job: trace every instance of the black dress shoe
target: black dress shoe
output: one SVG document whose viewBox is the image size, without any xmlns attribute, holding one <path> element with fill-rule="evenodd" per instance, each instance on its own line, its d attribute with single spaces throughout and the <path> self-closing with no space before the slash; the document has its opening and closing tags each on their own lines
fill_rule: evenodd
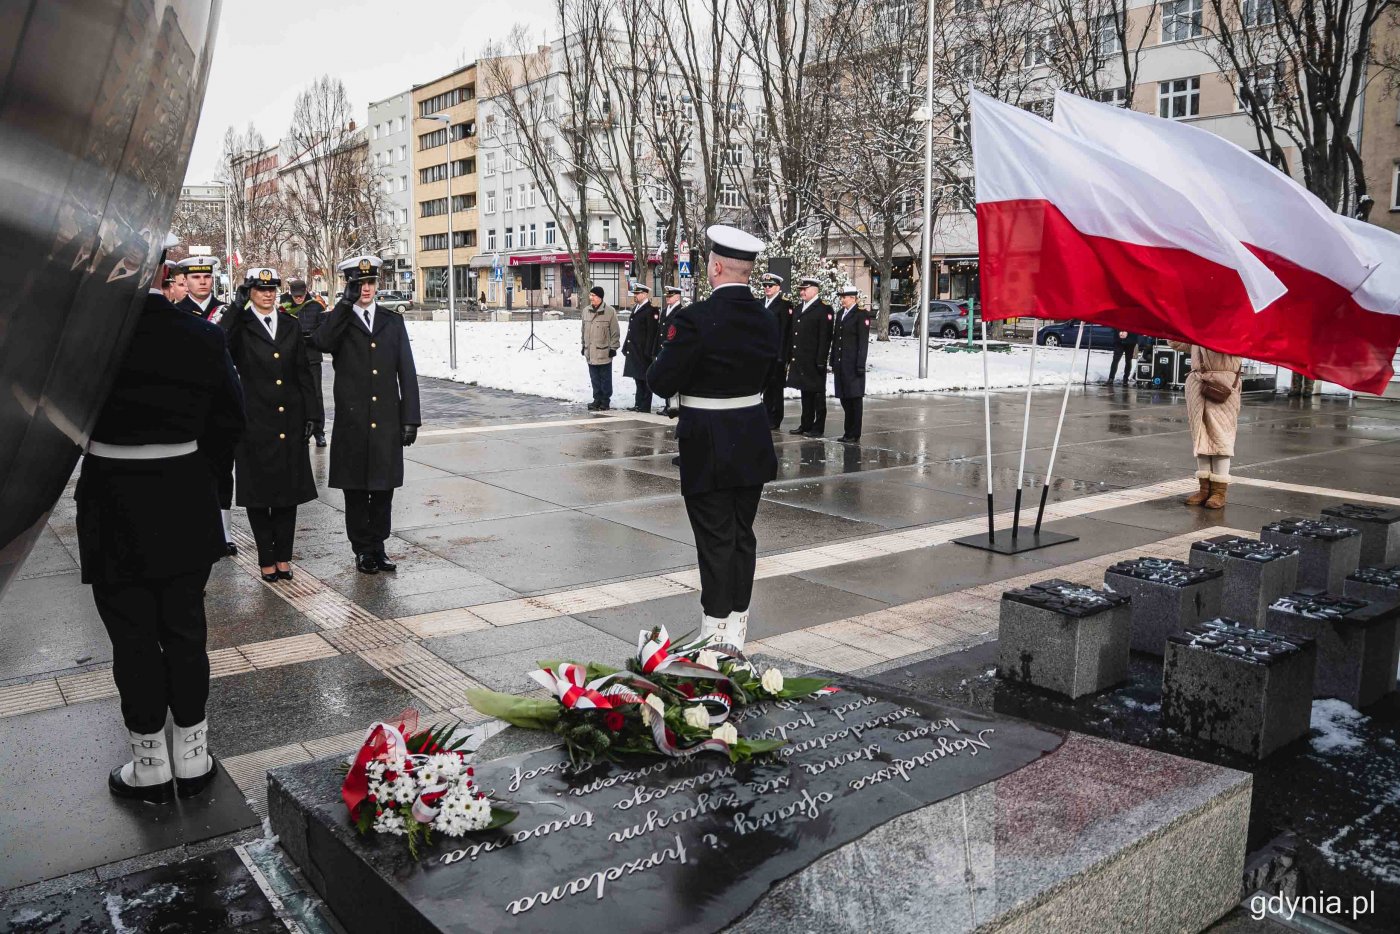
<svg viewBox="0 0 1400 934">
<path fill-rule="evenodd" d="M 176 777 L 174 781 L 176 794 L 181 798 L 188 798 L 197 795 L 211 784 L 216 776 L 218 761 L 216 757 L 210 754 L 210 768 L 204 775 L 193 778 L 184 778 Z"/>
<path fill-rule="evenodd" d="M 397 565 L 389 561 L 385 553 L 382 549 L 374 558 L 376 563 L 377 570 L 385 572 L 395 572 L 397 569 Z"/>
<path fill-rule="evenodd" d="M 279 576 L 278 572 L 274 570 L 272 573 L 262 572 L 260 574 L 261 578 L 264 582 L 275 583 L 279 580 Z"/>
<path fill-rule="evenodd" d="M 282 580 L 289 581 L 293 580 L 293 573 L 291 569 L 285 570 L 287 571 L 278 570 L 275 575 L 277 579 Z"/>
<path fill-rule="evenodd" d="M 800 427 L 797 428 L 792 429 L 787 432 L 791 435 L 803 435 L 807 433 L 807 429 Z"/>
<path fill-rule="evenodd" d="M 849 443 L 856 440 L 845 435 L 843 435 L 835 439 L 840 443 Z"/>
<path fill-rule="evenodd" d="M 118 766 L 109 773 L 109 792 L 119 798 L 144 801 L 150 803 L 166 803 L 174 798 L 174 784 L 173 780 L 156 785 L 142 786 L 134 786 L 126 784 L 121 777 L 122 766 Z"/>
<path fill-rule="evenodd" d="M 357 555 L 356 562 L 357 570 L 363 573 L 370 574 L 375 574 L 379 572 L 378 560 L 376 555 L 366 553 Z"/>
<path fill-rule="evenodd" d="M 316 435 L 316 446 L 319 448 L 325 448 L 327 445 L 327 438 L 323 435 Z"/>
<path fill-rule="evenodd" d="M 231 557 L 237 555 L 238 551 L 236 544 L 232 542 L 226 542 L 226 554 Z"/>
<path fill-rule="evenodd" d="M 596 411 L 600 408 L 599 404 L 595 401 L 588 404 L 586 408 L 590 411 Z"/>
</svg>

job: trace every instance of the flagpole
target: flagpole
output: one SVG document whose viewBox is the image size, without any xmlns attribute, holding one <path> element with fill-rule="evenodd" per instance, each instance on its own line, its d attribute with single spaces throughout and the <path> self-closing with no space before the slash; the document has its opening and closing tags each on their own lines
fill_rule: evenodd
<svg viewBox="0 0 1400 934">
<path fill-rule="evenodd" d="M 1069 393 L 1077 352 L 1081 345 L 1084 329 L 1084 322 L 1081 318 L 1070 362 L 1066 372 L 1065 385 L 1059 417 L 1038 508 L 1034 531 L 1034 535 L 1039 535 L 1048 496 L 1048 491 L 1066 413 Z"/>
<path fill-rule="evenodd" d="M 1012 531 L 1012 540 L 1016 540 L 1019 530 L 1019 517 L 1021 509 L 1026 455 L 1028 443 L 1031 403 L 1034 386 L 1036 347 L 1034 336 L 1032 340 L 1023 427 L 1023 434 L 1014 504 Z M 1036 333 L 1036 319 L 1032 318 L 1032 336 Z"/>
<path fill-rule="evenodd" d="M 985 316 L 981 322 L 982 344 L 982 357 L 984 381 L 984 415 L 986 451 L 985 456 L 985 467 L 987 492 L 988 543 L 993 543 L 995 538 L 994 504 L 992 462 L 990 403 L 987 328 Z"/>
</svg>

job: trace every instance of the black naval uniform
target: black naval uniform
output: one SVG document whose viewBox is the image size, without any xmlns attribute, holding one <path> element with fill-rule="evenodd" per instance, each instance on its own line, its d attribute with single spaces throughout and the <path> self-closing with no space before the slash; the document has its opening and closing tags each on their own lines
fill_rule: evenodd
<svg viewBox="0 0 1400 934">
<path fill-rule="evenodd" d="M 289 294 L 286 301 L 281 304 L 282 310 L 296 319 L 304 340 L 307 366 L 313 380 L 318 405 L 323 412 L 324 407 L 322 371 L 323 355 L 320 349 L 315 346 L 312 336 L 323 320 L 327 312 L 324 305 L 309 294 L 304 301 L 298 305 Z M 317 436 L 318 442 L 324 441 L 324 435 L 319 427 Z"/>
<path fill-rule="evenodd" d="M 701 600 L 706 616 L 720 618 L 749 609 L 755 568 L 756 542 L 752 527 L 764 484 L 777 476 L 777 462 L 762 396 L 779 353 L 778 326 L 744 283 L 715 287 L 710 297 L 674 312 L 668 320 L 664 343 L 647 374 L 648 383 L 662 396 L 680 395 L 680 413 L 675 432 L 680 446 L 681 489 L 696 541 L 701 585 Z M 707 401 L 752 397 L 752 403 L 740 408 L 716 409 L 702 407 Z"/>
<path fill-rule="evenodd" d="M 791 351 L 790 344 L 794 315 L 794 310 L 790 301 L 780 296 L 765 302 L 765 307 L 774 317 L 779 328 L 780 350 L 778 361 L 764 393 L 765 407 L 768 413 L 770 429 L 776 430 L 780 428 L 784 413 L 783 395 L 786 384 L 786 370 Z"/>
<path fill-rule="evenodd" d="M 264 567 L 291 560 L 297 507 L 318 497 L 307 450 L 305 426 L 309 421 L 316 431 L 324 419 L 319 394 L 306 361 L 305 341 L 296 319 L 274 307 L 266 317 L 253 308 L 226 312 L 221 323 L 227 334 L 229 351 L 241 378 L 248 424 L 236 452 L 237 502 L 245 508 L 257 543 L 259 564 Z M 275 338 L 264 321 L 271 316 L 276 322 Z"/>
<path fill-rule="evenodd" d="M 229 446 L 227 459 L 215 465 L 220 509 L 226 511 L 232 509 L 234 494 L 234 476 L 233 447 Z M 174 306 L 204 320 L 218 324 L 229 306 L 211 293 L 208 304 L 202 308 L 189 294 Z M 230 539 L 226 539 L 226 554 L 232 554 L 235 550 Z"/>
<path fill-rule="evenodd" d="M 194 300 L 192 296 L 187 294 L 175 307 L 207 320 L 214 320 L 217 313 L 228 305 L 211 292 L 207 305 L 202 307 Z"/>
<path fill-rule="evenodd" d="M 244 427 L 242 393 L 220 329 L 179 309 L 154 289 L 148 295 L 128 351 L 91 435 L 92 449 L 85 455 L 75 495 L 82 581 L 92 585 L 94 601 L 113 644 L 113 675 L 120 695 L 123 718 L 129 730 L 147 735 L 163 730 L 168 709 L 179 726 L 192 726 L 204 720 L 209 681 L 204 593 L 212 564 L 226 553 L 216 486 L 216 467 L 228 458 Z M 152 445 L 198 445 L 192 452 L 152 458 Z"/>
<path fill-rule="evenodd" d="M 621 349 L 626 360 L 623 375 L 636 381 L 635 409 L 650 412 L 652 394 L 646 379 L 647 370 L 654 358 L 658 332 L 658 315 L 655 307 L 649 302 L 634 307 L 629 319 L 627 333 Z"/>
<path fill-rule="evenodd" d="M 865 393 L 865 375 L 870 333 L 870 318 L 867 312 L 855 306 L 848 310 L 839 308 L 835 312 L 837 319 L 833 333 L 830 355 L 830 364 L 834 379 L 834 389 L 845 413 L 844 430 L 841 440 L 858 441 L 861 435 L 863 419 L 863 397 Z"/>
<path fill-rule="evenodd" d="M 825 432 L 826 409 L 826 376 L 833 330 L 833 309 L 818 298 L 795 313 L 791 332 L 786 385 L 801 391 L 801 421 L 794 433 L 820 436 Z"/>
<path fill-rule="evenodd" d="M 385 561 L 384 543 L 390 535 L 393 490 L 403 484 L 403 427 L 421 425 L 418 381 L 408 334 L 403 316 L 375 304 L 371 315 L 373 334 L 363 319 L 364 309 L 343 300 L 328 313 L 312 337 L 317 347 L 333 356 L 335 413 L 330 460 L 329 486 L 344 491 L 347 533 L 356 556 L 373 555 Z"/>
<path fill-rule="evenodd" d="M 661 347 L 664 343 L 671 318 L 685 306 L 679 302 L 673 307 L 663 304 L 658 310 L 656 331 L 653 345 L 652 356 L 653 362 L 659 354 Z M 671 398 L 663 396 L 663 412 L 669 416 L 673 413 Z M 655 387 L 649 387 L 652 393 L 656 393 Z"/>
</svg>

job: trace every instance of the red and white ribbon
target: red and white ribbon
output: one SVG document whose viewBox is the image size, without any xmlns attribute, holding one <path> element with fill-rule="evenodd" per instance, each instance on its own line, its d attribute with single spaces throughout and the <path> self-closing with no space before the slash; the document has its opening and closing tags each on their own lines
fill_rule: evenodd
<svg viewBox="0 0 1400 934">
<path fill-rule="evenodd" d="M 586 668 L 574 663 L 563 663 L 557 673 L 551 669 L 545 668 L 529 672 L 529 677 L 553 693 L 565 708 L 600 709 L 610 709 L 620 704 L 599 690 L 612 677 L 586 682 Z"/>
</svg>

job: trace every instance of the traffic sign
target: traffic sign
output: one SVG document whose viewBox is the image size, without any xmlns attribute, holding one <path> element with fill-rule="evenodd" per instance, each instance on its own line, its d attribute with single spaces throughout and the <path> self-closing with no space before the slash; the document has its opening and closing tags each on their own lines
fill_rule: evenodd
<svg viewBox="0 0 1400 934">
<path fill-rule="evenodd" d="M 503 270 L 499 265 L 492 268 L 492 280 L 498 282 L 503 282 Z"/>
<path fill-rule="evenodd" d="M 679 275 L 682 277 L 691 277 L 691 271 L 690 262 L 687 260 L 682 260 L 679 265 Z"/>
</svg>

